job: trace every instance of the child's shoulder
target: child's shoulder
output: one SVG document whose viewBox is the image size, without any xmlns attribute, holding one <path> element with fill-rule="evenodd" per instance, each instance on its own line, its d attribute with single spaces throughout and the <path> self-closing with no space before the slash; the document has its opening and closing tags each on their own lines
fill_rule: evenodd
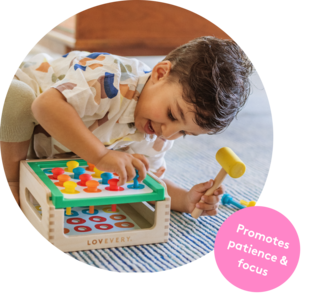
<svg viewBox="0 0 310 302">
<path fill-rule="evenodd" d="M 125 57 L 105 52 L 95 52 L 91 53 L 86 51 L 71 51 L 58 59 L 58 61 L 67 61 L 71 62 L 72 60 L 76 59 L 83 65 L 97 62 L 103 65 L 113 65 L 115 69 L 119 69 L 120 73 L 129 73 L 135 75 L 139 75 L 140 73 L 145 74 L 150 72 L 151 68 L 141 61 L 136 58 L 130 57 Z"/>
</svg>

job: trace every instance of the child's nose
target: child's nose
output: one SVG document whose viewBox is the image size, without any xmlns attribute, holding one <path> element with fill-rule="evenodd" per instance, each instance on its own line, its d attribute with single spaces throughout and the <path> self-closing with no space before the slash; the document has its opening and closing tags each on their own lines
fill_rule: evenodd
<svg viewBox="0 0 310 302">
<path fill-rule="evenodd" d="M 166 139 L 170 139 L 175 136 L 175 135 L 179 133 L 178 127 L 176 125 L 170 124 L 162 124 L 161 129 L 161 136 Z"/>
</svg>

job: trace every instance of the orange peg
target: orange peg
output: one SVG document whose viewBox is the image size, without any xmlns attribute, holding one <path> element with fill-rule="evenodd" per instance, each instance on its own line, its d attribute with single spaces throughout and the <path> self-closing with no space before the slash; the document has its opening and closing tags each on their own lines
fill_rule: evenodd
<svg viewBox="0 0 310 302">
<path fill-rule="evenodd" d="M 87 163 L 88 167 L 85 169 L 88 171 L 92 171 L 93 173 L 95 166 L 96 165 L 89 163 Z"/>
<path fill-rule="evenodd" d="M 62 174 L 57 177 L 58 180 L 59 181 L 54 184 L 57 186 L 65 187 L 63 186 L 64 182 L 69 181 L 71 180 L 69 179 L 71 179 L 69 175 L 65 174 Z"/>
<path fill-rule="evenodd" d="M 89 212 L 90 214 L 94 214 L 94 206 L 89 206 Z"/>
<path fill-rule="evenodd" d="M 95 180 L 90 180 L 86 182 L 86 184 L 87 188 L 83 190 L 86 192 L 89 193 L 94 193 L 101 192 L 101 190 L 97 188 L 99 186 L 99 182 Z"/>
</svg>

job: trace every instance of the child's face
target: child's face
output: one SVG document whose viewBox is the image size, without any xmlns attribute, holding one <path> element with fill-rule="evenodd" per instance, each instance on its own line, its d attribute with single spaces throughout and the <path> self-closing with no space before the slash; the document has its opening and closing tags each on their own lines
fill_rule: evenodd
<svg viewBox="0 0 310 302">
<path fill-rule="evenodd" d="M 154 134 L 166 140 L 174 140 L 183 135 L 193 135 L 206 134 L 209 132 L 201 128 L 194 122 L 194 116 L 193 109 L 184 100 L 182 95 L 183 93 L 182 86 L 178 83 L 166 81 L 172 64 L 168 61 L 163 61 L 155 66 L 149 79 L 142 91 L 136 106 L 135 115 L 135 126 L 141 133 Z"/>
</svg>

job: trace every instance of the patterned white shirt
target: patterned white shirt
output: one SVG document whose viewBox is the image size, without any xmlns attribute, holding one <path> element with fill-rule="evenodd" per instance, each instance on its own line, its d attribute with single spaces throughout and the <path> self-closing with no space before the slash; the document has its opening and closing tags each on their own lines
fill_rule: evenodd
<svg viewBox="0 0 310 302">
<path fill-rule="evenodd" d="M 30 62 L 24 62 L 16 73 L 16 78 L 28 84 L 34 91 L 37 96 L 48 89 L 53 87 L 62 93 L 69 104 L 73 106 L 86 126 L 107 148 L 126 152 L 143 154 L 149 159 L 151 171 L 162 177 L 166 167 L 164 155 L 173 146 L 173 141 L 165 141 L 155 135 L 142 134 L 134 127 L 134 113 L 139 96 L 150 75 L 151 69 L 146 65 L 136 59 L 131 59 L 105 53 L 94 53 L 73 51 L 55 60 L 45 54 L 40 54 L 33 57 Z M 50 136 L 40 125 L 34 132 L 34 149 L 39 158 L 52 158 L 62 153 L 71 151 Z"/>
</svg>

